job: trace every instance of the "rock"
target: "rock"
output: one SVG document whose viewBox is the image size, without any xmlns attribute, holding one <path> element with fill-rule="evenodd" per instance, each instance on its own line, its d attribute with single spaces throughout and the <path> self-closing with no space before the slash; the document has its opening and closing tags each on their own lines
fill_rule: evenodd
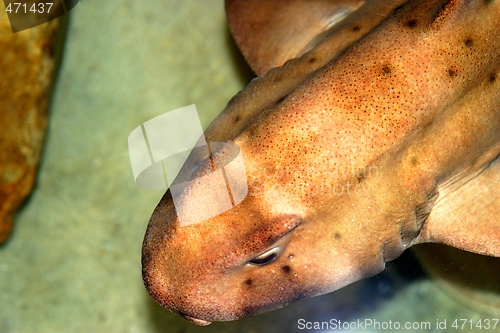
<svg viewBox="0 0 500 333">
<path fill-rule="evenodd" d="M 4 242 L 10 234 L 15 213 L 32 189 L 41 152 L 47 121 L 47 112 L 52 83 L 54 76 L 54 53 L 59 21 L 55 20 L 17 33 L 13 33 L 3 4 L 0 13 L 0 49 L 2 53 L 0 59 L 0 71 L 1 75 L 0 86 L 0 237 L 0 243 Z"/>
</svg>

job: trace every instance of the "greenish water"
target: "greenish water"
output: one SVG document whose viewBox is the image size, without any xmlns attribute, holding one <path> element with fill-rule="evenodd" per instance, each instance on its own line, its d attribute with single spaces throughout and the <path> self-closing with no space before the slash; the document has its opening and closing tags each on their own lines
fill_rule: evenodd
<svg viewBox="0 0 500 333">
<path fill-rule="evenodd" d="M 197 327 L 157 306 L 143 288 L 140 272 L 140 254 L 142 238 L 150 215 L 163 192 L 141 189 L 134 184 L 128 157 L 127 139 L 130 132 L 141 123 L 160 114 L 190 104 L 196 104 L 205 127 L 216 116 L 234 94 L 245 86 L 249 77 L 230 41 L 225 22 L 222 1 L 83 1 L 72 12 L 65 51 L 50 111 L 50 124 L 36 188 L 16 219 L 16 228 L 10 241 L 0 248 L 0 332 L 220 332 L 324 332 L 328 331 L 301 329 L 300 323 L 337 319 L 348 321 L 372 319 L 382 322 L 430 322 L 433 328 L 427 332 L 456 331 L 450 328 L 452 320 L 462 318 L 476 320 L 490 317 L 456 303 L 442 292 L 418 270 L 418 266 L 409 255 L 400 259 L 382 275 L 355 284 L 333 294 L 298 302 L 281 310 L 231 323 L 215 323 L 207 327 Z M 448 330 L 436 329 L 436 320 L 448 320 Z M 365 327 L 363 332 L 384 332 L 389 330 Z M 406 332 L 418 332 L 423 330 L 411 329 Z"/>
</svg>

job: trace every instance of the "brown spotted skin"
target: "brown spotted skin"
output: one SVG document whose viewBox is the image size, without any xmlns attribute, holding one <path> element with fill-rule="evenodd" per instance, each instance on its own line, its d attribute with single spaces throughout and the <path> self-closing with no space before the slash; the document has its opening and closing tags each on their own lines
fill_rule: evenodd
<svg viewBox="0 0 500 333">
<path fill-rule="evenodd" d="M 244 159 L 249 189 L 248 195 L 237 207 L 201 223 L 180 227 L 168 190 L 151 217 L 143 247 L 143 278 L 148 291 L 159 304 L 198 324 L 236 319 L 275 309 L 300 298 L 323 294 L 382 271 L 386 262 L 397 257 L 408 247 L 419 242 L 442 242 L 482 254 L 500 256 L 500 220 L 493 214 L 484 222 L 490 232 L 481 236 L 469 225 L 454 225 L 463 231 L 447 238 L 439 227 L 450 204 L 445 200 L 473 183 L 478 194 L 481 183 L 499 178 L 500 127 L 500 1 L 431 1 L 385 2 L 379 9 L 387 11 L 387 16 L 367 31 L 362 21 L 346 22 L 337 35 L 331 35 L 313 50 L 256 80 L 234 98 L 206 132 L 207 141 L 231 141 L 239 146 Z M 254 266 L 247 262 L 277 245 L 281 250 L 278 257 L 268 265 Z M 489 206 L 500 207 L 498 186 L 490 188 Z M 359 35 L 339 48 L 336 37 L 346 33 Z M 474 192 L 461 194 L 455 202 L 473 202 Z M 456 216 L 460 218 L 460 207 L 455 208 Z M 224 152 L 215 151 L 213 159 Z"/>
</svg>

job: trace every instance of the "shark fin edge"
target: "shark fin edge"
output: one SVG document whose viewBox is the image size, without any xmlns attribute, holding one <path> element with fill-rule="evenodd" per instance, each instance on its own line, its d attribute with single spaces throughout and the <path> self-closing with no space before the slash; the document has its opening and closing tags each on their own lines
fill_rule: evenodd
<svg viewBox="0 0 500 333">
<path fill-rule="evenodd" d="M 225 6 L 231 32 L 236 42 L 250 66 L 258 76 L 262 76 L 272 68 L 281 66 L 288 60 L 300 57 L 324 39 L 325 33 L 335 27 L 342 21 L 362 6 L 366 2 L 361 0 L 322 0 L 313 2 L 304 0 L 274 0 L 270 1 L 250 0 L 226 0 Z"/>
<path fill-rule="evenodd" d="M 500 257 L 500 156 L 493 160 L 482 172 L 461 186 L 443 195 L 433 208 L 418 238 L 416 243 L 440 243 L 478 254 Z"/>
</svg>

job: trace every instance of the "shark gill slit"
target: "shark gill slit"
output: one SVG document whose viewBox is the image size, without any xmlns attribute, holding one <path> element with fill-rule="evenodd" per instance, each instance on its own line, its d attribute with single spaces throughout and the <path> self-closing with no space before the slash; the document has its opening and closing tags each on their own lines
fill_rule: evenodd
<svg viewBox="0 0 500 333">
<path fill-rule="evenodd" d="M 430 210 L 428 201 L 426 199 L 426 202 L 424 203 L 419 204 L 414 207 L 414 215 L 415 229 L 418 233 L 421 229 L 425 221 L 429 215 L 430 214 Z"/>
<path fill-rule="evenodd" d="M 385 263 L 393 260 L 397 258 L 407 247 L 403 239 L 404 238 L 403 231 L 402 223 L 398 224 L 399 230 L 396 237 L 395 235 L 396 240 L 393 242 L 390 240 L 384 240 L 381 251 L 382 257 L 382 269 L 386 268 L 385 267 Z"/>
<path fill-rule="evenodd" d="M 430 214 L 432 207 L 437 199 L 438 195 L 437 191 L 435 186 L 430 192 L 426 194 L 425 202 L 418 204 L 414 208 L 414 215 L 415 235 L 409 235 L 408 244 L 410 244 L 412 239 L 413 239 L 419 235 L 422 229 L 425 222 Z M 406 244 L 405 247 L 406 249 Z"/>
<path fill-rule="evenodd" d="M 397 237 L 398 239 L 394 244 L 390 241 L 385 241 L 383 245 L 382 246 L 382 268 L 381 272 L 385 267 L 385 263 L 395 259 L 401 255 L 401 254 L 406 248 L 402 242 L 400 237 Z M 397 234 L 401 235 L 401 231 Z"/>
</svg>

